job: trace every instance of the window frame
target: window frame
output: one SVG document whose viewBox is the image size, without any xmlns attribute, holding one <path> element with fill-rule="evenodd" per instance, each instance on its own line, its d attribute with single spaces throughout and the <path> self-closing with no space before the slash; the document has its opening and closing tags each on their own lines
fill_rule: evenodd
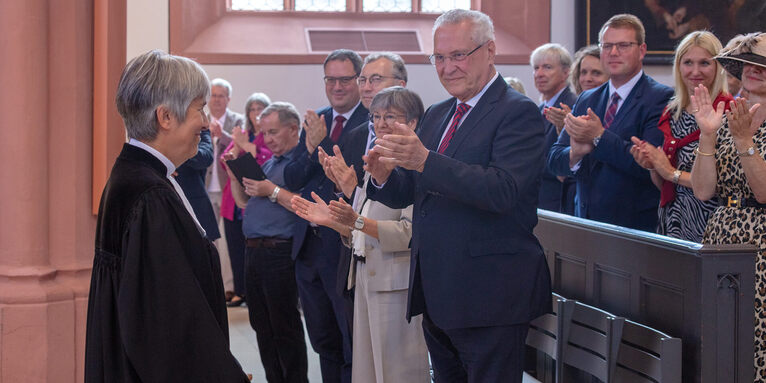
<svg viewBox="0 0 766 383">
<path fill-rule="evenodd" d="M 246 65 L 269 64 L 321 64 L 329 52 L 313 52 L 309 50 L 305 30 L 309 28 L 320 28 L 392 30 L 417 30 L 422 51 L 418 53 L 398 52 L 408 64 L 428 64 L 427 57 L 432 49 L 432 25 L 439 14 L 418 12 L 404 13 L 356 11 L 362 0 L 347 0 L 347 4 L 352 3 L 354 12 L 275 11 L 232 11 L 228 0 L 169 0 L 169 47 L 171 53 L 194 58 L 202 64 L 242 64 Z M 528 65 L 529 55 L 534 48 L 550 41 L 551 3 L 537 0 L 471 0 L 472 8 L 484 12 L 494 19 L 497 51 L 494 64 Z M 369 52 L 358 52 L 364 56 Z"/>
<path fill-rule="evenodd" d="M 399 14 L 404 15 L 412 13 L 433 14 L 439 14 L 432 12 L 423 12 L 421 8 L 422 0 L 411 0 L 412 11 L 408 12 L 367 12 L 363 10 L 363 0 L 346 0 L 346 10 L 342 11 L 322 12 L 325 13 L 372 13 Z M 226 8 L 228 12 L 321 12 L 319 11 L 295 11 L 295 4 L 296 0 L 283 0 L 284 8 L 283 10 L 233 10 L 232 7 L 231 0 L 226 0 Z M 481 0 L 470 0 L 471 6 L 470 4 L 471 9 L 476 9 L 480 8 Z"/>
</svg>

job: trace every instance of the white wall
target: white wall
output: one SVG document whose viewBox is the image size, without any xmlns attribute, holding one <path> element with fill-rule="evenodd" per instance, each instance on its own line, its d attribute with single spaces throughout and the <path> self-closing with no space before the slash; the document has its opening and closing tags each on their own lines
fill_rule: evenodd
<svg viewBox="0 0 766 383">
<path fill-rule="evenodd" d="M 290 101 L 302 112 L 307 109 L 321 108 L 327 104 L 322 81 L 323 72 L 321 65 L 203 65 L 210 78 L 221 77 L 230 81 L 234 89 L 230 105 L 231 109 L 241 112 L 250 93 L 257 91 L 266 93 L 275 101 Z M 127 56 L 128 60 L 145 51 L 156 48 L 168 51 L 169 45 L 168 0 L 132 0 L 127 2 Z M 575 47 L 575 30 L 574 26 L 575 2 L 571 0 L 550 0 L 552 9 L 551 22 L 551 41 L 560 43 L 573 52 Z M 440 84 L 432 66 L 424 64 L 412 64 L 407 66 L 410 81 L 408 87 L 419 93 L 426 105 L 432 104 L 448 96 Z M 531 70 L 528 65 L 498 65 L 498 71 L 504 76 L 516 76 L 524 83 L 528 95 L 534 100 L 538 100 L 539 94 L 534 88 Z M 646 73 L 663 83 L 672 86 L 672 71 L 670 66 L 650 66 L 645 68 Z"/>
</svg>

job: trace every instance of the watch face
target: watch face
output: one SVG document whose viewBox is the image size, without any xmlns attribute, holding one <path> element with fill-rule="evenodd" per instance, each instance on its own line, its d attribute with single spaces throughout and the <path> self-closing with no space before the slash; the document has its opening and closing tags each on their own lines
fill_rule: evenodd
<svg viewBox="0 0 766 383">
<path fill-rule="evenodd" d="M 355 221 L 354 227 L 355 225 L 355 229 L 360 230 L 364 227 L 364 221 L 362 216 L 358 216 L 358 217 Z"/>
</svg>

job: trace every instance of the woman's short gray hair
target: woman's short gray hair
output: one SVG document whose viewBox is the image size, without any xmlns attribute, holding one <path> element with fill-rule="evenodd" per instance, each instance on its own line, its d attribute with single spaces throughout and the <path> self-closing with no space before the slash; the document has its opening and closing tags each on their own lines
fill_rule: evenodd
<svg viewBox="0 0 766 383">
<path fill-rule="evenodd" d="M 279 122 L 283 126 L 294 125 L 300 129 L 300 114 L 293 104 L 288 102 L 278 101 L 270 104 L 262 111 L 261 118 L 265 118 L 273 113 L 277 113 Z"/>
<path fill-rule="evenodd" d="M 381 90 L 373 99 L 370 106 L 370 113 L 383 110 L 394 109 L 403 112 L 408 122 L 414 120 L 420 121 L 424 113 L 424 107 L 421 98 L 415 92 L 400 86 L 395 86 Z"/>
<path fill-rule="evenodd" d="M 479 11 L 460 9 L 453 9 L 444 13 L 437 18 L 432 29 L 433 36 L 438 28 L 445 24 L 458 24 L 464 21 L 470 21 L 473 25 L 471 36 L 472 41 L 477 44 L 482 44 L 490 40 L 495 40 L 493 21 L 487 15 Z"/>
<path fill-rule="evenodd" d="M 128 137 L 147 142 L 152 141 L 156 138 L 159 127 L 155 112 L 159 106 L 165 105 L 173 116 L 183 123 L 187 110 L 192 101 L 199 98 L 207 100 L 210 93 L 210 87 L 208 77 L 200 65 L 188 58 L 168 54 L 159 50 L 152 50 L 136 57 L 127 64 L 122 73 L 116 95 L 116 106 L 125 124 Z"/>
</svg>

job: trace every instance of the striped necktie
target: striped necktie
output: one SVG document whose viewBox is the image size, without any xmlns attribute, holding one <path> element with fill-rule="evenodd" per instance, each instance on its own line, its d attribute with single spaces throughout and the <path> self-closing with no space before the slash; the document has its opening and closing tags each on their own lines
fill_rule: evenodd
<svg viewBox="0 0 766 383">
<path fill-rule="evenodd" d="M 611 98 L 610 103 L 606 111 L 603 121 L 603 125 L 604 129 L 608 129 L 614 120 L 618 108 L 618 104 L 620 97 L 618 93 L 614 92 Z"/>
<path fill-rule="evenodd" d="M 446 133 L 441 143 L 438 148 L 438 153 L 442 154 L 446 149 L 448 147 L 451 140 L 461 119 L 464 115 L 471 107 L 471 106 L 465 103 L 459 103 L 452 120 Z"/>
</svg>

